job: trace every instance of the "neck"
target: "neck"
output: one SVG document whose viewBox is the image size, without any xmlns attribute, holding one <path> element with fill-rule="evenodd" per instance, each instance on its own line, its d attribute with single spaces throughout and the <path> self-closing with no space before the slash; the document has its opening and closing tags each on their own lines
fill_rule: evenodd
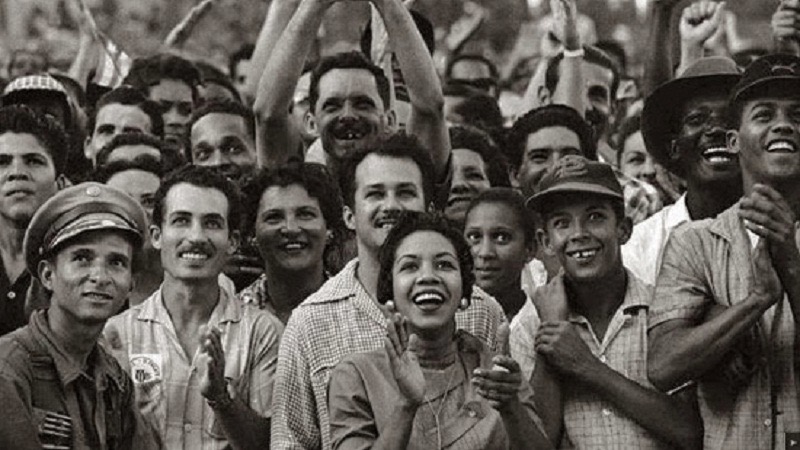
<svg viewBox="0 0 800 450">
<path fill-rule="evenodd" d="M 267 291 L 271 302 L 280 317 L 288 314 L 307 297 L 316 291 L 324 283 L 324 274 L 322 261 L 318 265 L 311 270 L 290 271 L 272 267 L 268 265 L 265 267 Z"/>
<path fill-rule="evenodd" d="M 412 330 L 418 337 L 418 342 L 416 354 L 421 367 L 435 369 L 442 369 L 447 367 L 455 362 L 457 353 L 457 345 L 455 339 L 455 320 L 453 319 L 445 330 L 435 330 L 431 331 L 421 330 Z"/>
<path fill-rule="evenodd" d="M 191 280 L 189 281 L 176 279 L 165 272 L 162 287 L 162 296 L 165 307 L 169 313 L 175 327 L 180 328 L 186 324 L 199 322 L 203 323 L 207 322 L 218 302 L 221 294 L 217 278 Z"/>
<path fill-rule="evenodd" d="M 516 314 L 522 307 L 527 299 L 525 292 L 521 288 L 521 277 L 517 279 L 515 284 L 507 286 L 502 290 L 494 292 L 489 292 L 501 305 L 507 317 Z"/>
<path fill-rule="evenodd" d="M 4 230 L 0 235 L 0 255 L 7 271 L 15 271 L 13 266 L 19 265 L 24 267 L 23 241 L 26 229 L 26 225 L 20 227 L 18 223 L 9 220 L 0 215 L 0 230 Z M 18 274 L 9 273 L 9 278 L 13 281 Z"/>
<path fill-rule="evenodd" d="M 380 268 L 379 258 L 376 252 L 366 249 L 359 241 L 358 246 L 358 264 L 356 272 L 356 276 L 372 299 L 377 303 L 377 287 Z"/>
<path fill-rule="evenodd" d="M 693 179 L 687 180 L 687 185 L 686 204 L 691 220 L 700 220 L 708 218 L 713 218 L 735 203 L 742 196 L 742 190 L 741 181 L 737 178 L 734 179 L 710 183 L 703 183 Z"/>
<path fill-rule="evenodd" d="M 60 346 L 72 360 L 78 363 L 81 368 L 85 366 L 87 358 L 96 344 L 105 324 L 105 321 L 97 324 L 86 324 L 69 319 L 60 308 L 52 307 L 48 310 L 47 317 L 48 325 L 56 338 Z"/>
<path fill-rule="evenodd" d="M 565 278 L 565 285 L 567 289 L 567 295 L 571 309 L 587 318 L 593 325 L 596 320 L 603 320 L 612 317 L 623 301 L 627 286 L 627 275 L 621 262 L 612 273 L 606 276 L 600 281 L 594 280 L 586 282 L 572 280 L 568 277 Z"/>
</svg>

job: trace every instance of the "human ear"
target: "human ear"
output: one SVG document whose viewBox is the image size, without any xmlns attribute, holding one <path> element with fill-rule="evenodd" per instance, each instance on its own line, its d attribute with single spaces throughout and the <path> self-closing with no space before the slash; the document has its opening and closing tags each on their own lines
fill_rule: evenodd
<svg viewBox="0 0 800 450">
<path fill-rule="evenodd" d="M 304 127 L 307 133 L 308 134 L 313 136 L 318 137 L 318 132 L 317 123 L 315 118 L 310 109 L 304 114 L 303 121 Z"/>
<path fill-rule="evenodd" d="M 229 248 L 227 253 L 232 256 L 238 249 L 240 245 L 241 241 L 241 233 L 237 230 L 232 230 L 229 235 Z"/>
<path fill-rule="evenodd" d="M 153 248 L 157 250 L 161 250 L 161 242 L 160 244 L 161 232 L 160 227 L 155 225 L 151 225 L 149 231 L 150 229 L 150 234 Z"/>
<path fill-rule="evenodd" d="M 346 226 L 349 230 L 355 231 L 356 227 L 355 226 L 355 222 L 354 213 L 350 207 L 345 205 L 343 208 L 343 219 Z"/>
<path fill-rule="evenodd" d="M 42 285 L 49 291 L 53 292 L 53 276 L 54 272 L 51 262 L 46 260 L 39 261 L 39 263 L 37 268 Z"/>
<path fill-rule="evenodd" d="M 628 242 L 632 234 L 633 226 L 632 219 L 628 217 L 624 217 L 618 226 L 618 230 L 619 244 L 623 245 Z"/>
<path fill-rule="evenodd" d="M 740 151 L 738 140 L 738 130 L 728 130 L 726 133 L 727 148 L 733 152 L 738 154 Z"/>
<path fill-rule="evenodd" d="M 554 257 L 556 254 L 555 249 L 551 246 L 552 242 L 546 230 L 542 229 L 538 229 L 536 233 L 537 235 L 537 239 L 542 248 L 547 256 Z"/>
</svg>

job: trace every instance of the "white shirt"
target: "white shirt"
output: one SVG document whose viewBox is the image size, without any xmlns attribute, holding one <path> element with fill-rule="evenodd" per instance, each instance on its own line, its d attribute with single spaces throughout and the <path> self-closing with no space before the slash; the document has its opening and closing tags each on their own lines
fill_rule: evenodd
<svg viewBox="0 0 800 450">
<path fill-rule="evenodd" d="M 665 207 L 644 221 L 634 226 L 632 236 L 626 244 L 622 246 L 622 253 L 624 266 L 642 281 L 651 286 L 655 285 L 656 278 L 660 267 L 664 248 L 671 233 L 678 225 L 692 220 L 686 206 L 686 195 L 684 194 L 673 204 Z"/>
</svg>

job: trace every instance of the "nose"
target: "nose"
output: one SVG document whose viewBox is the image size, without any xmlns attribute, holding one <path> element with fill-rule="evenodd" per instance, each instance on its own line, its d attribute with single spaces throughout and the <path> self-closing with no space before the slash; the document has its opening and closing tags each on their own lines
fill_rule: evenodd
<svg viewBox="0 0 800 450">
<path fill-rule="evenodd" d="M 484 237 L 480 242 L 473 246 L 476 258 L 489 259 L 496 257 L 495 247 L 489 238 Z"/>
<path fill-rule="evenodd" d="M 794 133 L 794 128 L 791 120 L 786 111 L 780 111 L 776 114 L 776 118 L 771 130 L 773 132 L 786 135 Z"/>
<path fill-rule="evenodd" d="M 431 285 L 438 284 L 439 280 L 438 276 L 437 276 L 432 262 L 426 262 L 421 265 L 417 282 L 418 284 L 427 285 Z"/>
<path fill-rule="evenodd" d="M 177 107 L 173 106 L 163 114 L 163 117 L 165 125 L 183 125 L 187 122 L 185 116 L 182 115 L 177 111 Z"/>
<path fill-rule="evenodd" d="M 300 228 L 296 219 L 292 214 L 285 219 L 281 228 L 281 233 L 288 234 L 300 232 Z"/>
<path fill-rule="evenodd" d="M 205 233 L 203 229 L 202 225 L 198 220 L 194 220 L 188 229 L 187 234 L 187 239 L 192 242 L 199 242 L 205 240 Z"/>
<path fill-rule="evenodd" d="M 215 149 L 212 153 L 211 157 L 208 160 L 208 164 L 211 166 L 219 166 L 227 162 L 227 158 L 224 157 L 222 153 L 219 149 Z"/>
<path fill-rule="evenodd" d="M 646 180 L 644 181 L 649 181 L 654 179 L 656 174 L 655 165 L 651 157 L 646 157 L 641 169 L 641 176 Z"/>
<path fill-rule="evenodd" d="M 395 192 L 388 192 L 384 198 L 383 207 L 384 210 L 393 210 L 395 211 L 403 209 L 399 201 Z"/>
<path fill-rule="evenodd" d="M 96 285 L 101 286 L 110 283 L 109 271 L 106 263 L 102 262 L 97 263 L 92 265 L 89 276 L 90 281 L 94 282 Z"/>
<path fill-rule="evenodd" d="M 355 111 L 351 102 L 347 101 L 346 101 L 342 107 L 341 112 L 341 117 L 351 117 L 349 118 L 355 117 Z"/>
<path fill-rule="evenodd" d="M 10 179 L 28 179 L 28 173 L 25 165 L 21 158 L 12 158 L 11 162 L 9 166 L 8 177 Z"/>
</svg>

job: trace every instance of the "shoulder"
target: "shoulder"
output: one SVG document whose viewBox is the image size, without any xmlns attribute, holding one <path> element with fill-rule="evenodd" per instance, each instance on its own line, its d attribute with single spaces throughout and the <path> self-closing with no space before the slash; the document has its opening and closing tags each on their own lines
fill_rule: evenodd
<svg viewBox="0 0 800 450">
<path fill-rule="evenodd" d="M 345 300 L 353 295 L 357 281 L 355 277 L 355 269 L 357 264 L 357 260 L 352 260 L 336 275 L 325 282 L 319 289 L 304 300 L 293 312 L 293 316 L 298 312 L 306 309 L 313 308 L 317 305 L 334 304 Z"/>
<path fill-rule="evenodd" d="M 342 376 L 353 378 L 371 379 L 385 374 L 391 374 L 391 369 L 386 351 L 382 348 L 375 350 L 364 352 L 350 354 L 344 357 L 334 368 L 334 373 L 338 373 Z"/>
<path fill-rule="evenodd" d="M 0 338 L 0 375 L 11 376 L 17 376 L 29 372 L 30 368 L 30 363 L 33 349 L 23 343 L 23 341 L 28 341 L 32 338 L 28 325 Z"/>
</svg>

